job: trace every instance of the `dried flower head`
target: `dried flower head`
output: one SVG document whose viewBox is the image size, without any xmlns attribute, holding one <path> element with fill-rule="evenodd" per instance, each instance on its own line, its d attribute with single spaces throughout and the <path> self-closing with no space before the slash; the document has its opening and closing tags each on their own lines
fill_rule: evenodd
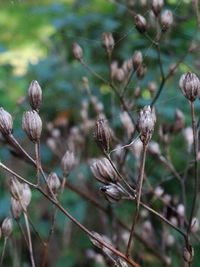
<svg viewBox="0 0 200 267">
<path fill-rule="evenodd" d="M 9 184 L 9 189 L 11 196 L 17 200 L 19 200 L 21 198 L 22 194 L 22 184 L 18 181 L 16 177 L 12 177 L 11 179 L 10 177 Z"/>
<path fill-rule="evenodd" d="M 114 244 L 112 242 L 107 236 L 98 234 L 97 232 L 92 232 L 92 233 L 95 238 L 93 238 L 89 236 L 90 240 L 93 244 L 94 245 L 100 249 L 107 255 L 109 255 L 109 258 L 113 253 L 113 252 L 104 246 L 102 246 L 104 245 L 96 240 L 100 240 L 101 242 L 109 244 L 110 246 L 114 247 Z"/>
<path fill-rule="evenodd" d="M 155 16 L 158 16 L 164 4 L 164 1 L 162 0 L 152 0 L 152 9 L 154 13 Z"/>
<path fill-rule="evenodd" d="M 141 79 L 139 80 L 143 79 L 146 73 L 147 69 L 146 65 L 142 64 L 142 66 L 141 64 L 137 70 L 136 74 L 138 79 Z"/>
<path fill-rule="evenodd" d="M 192 102 L 195 101 L 198 96 L 200 96 L 200 81 L 198 77 L 194 73 L 190 72 L 187 73 L 182 75 L 179 81 L 179 87 L 183 94 L 188 100 Z"/>
<path fill-rule="evenodd" d="M 42 101 L 42 92 L 41 88 L 39 84 L 36 80 L 33 80 L 30 85 L 28 91 L 29 102 L 32 108 L 33 109 L 37 111 L 38 111 L 41 105 Z"/>
<path fill-rule="evenodd" d="M 161 154 L 159 143 L 155 142 L 156 141 L 151 141 L 148 146 L 148 151 L 154 156 L 155 156 L 159 157 Z"/>
<path fill-rule="evenodd" d="M 56 196 L 59 192 L 61 185 L 60 179 L 58 177 L 56 173 L 53 172 L 49 174 L 47 182 L 48 182 L 48 185 L 49 187 Z"/>
<path fill-rule="evenodd" d="M 93 174 L 97 180 L 105 184 L 109 184 L 111 181 L 111 183 L 115 183 L 118 181 L 118 177 L 116 172 L 111 164 L 107 158 L 98 158 L 100 159 L 95 159 L 91 161 L 90 168 Z"/>
<path fill-rule="evenodd" d="M 121 122 L 127 133 L 128 137 L 131 137 L 131 133 L 132 134 L 134 130 L 134 126 L 129 115 L 125 110 L 124 112 L 120 114 L 120 118 Z"/>
<path fill-rule="evenodd" d="M 123 68 L 117 68 L 115 72 L 115 73 L 114 77 L 116 81 L 121 82 L 123 82 L 126 77 L 126 73 L 125 73 Z"/>
<path fill-rule="evenodd" d="M 183 256 L 184 260 L 188 263 L 192 262 L 194 254 L 194 251 L 192 246 L 190 251 L 185 247 L 183 250 Z"/>
<path fill-rule="evenodd" d="M 80 45 L 76 42 L 74 42 L 72 46 L 72 51 L 74 56 L 77 60 L 81 60 L 83 57 L 83 51 Z"/>
<path fill-rule="evenodd" d="M 38 142 L 40 138 L 42 130 L 42 121 L 40 117 L 36 111 L 28 111 L 24 113 L 22 120 L 22 127 L 26 133 L 29 139 L 34 142 Z"/>
<path fill-rule="evenodd" d="M 147 25 L 146 19 L 141 15 L 139 14 L 135 16 L 135 25 L 137 29 L 140 33 L 144 33 L 146 31 Z"/>
<path fill-rule="evenodd" d="M 13 123 L 12 116 L 6 111 L 1 107 L 0 110 L 0 131 L 3 135 L 7 136 L 5 135 L 10 135 L 12 133 L 13 129 Z"/>
<path fill-rule="evenodd" d="M 103 116 L 99 116 L 99 117 L 96 122 L 95 133 L 95 138 L 100 148 L 105 152 L 109 152 L 110 143 L 111 139 L 111 129 L 110 129 L 106 120 Z"/>
<path fill-rule="evenodd" d="M 150 106 L 145 106 L 140 112 L 138 117 L 137 126 L 138 130 L 140 134 L 140 138 L 143 143 L 146 144 L 148 143 L 152 136 L 156 119 L 155 118 L 155 114 L 153 114 L 153 111 Z"/>
<path fill-rule="evenodd" d="M 8 237 L 9 237 L 12 232 L 13 228 L 13 226 L 12 219 L 8 217 L 7 218 L 6 217 L 2 223 L 2 224 L 1 228 L 3 237 L 7 238 Z"/>
<path fill-rule="evenodd" d="M 142 51 L 135 51 L 132 57 L 132 61 L 134 70 L 136 70 L 142 65 L 143 61 L 143 56 L 141 52 Z"/>
<path fill-rule="evenodd" d="M 192 219 L 191 227 L 192 225 L 191 229 L 193 233 L 194 231 L 194 233 L 198 231 L 199 229 L 199 222 L 198 218 L 194 217 Z"/>
<path fill-rule="evenodd" d="M 124 196 L 128 196 L 126 192 L 121 189 L 118 185 L 114 184 L 110 183 L 112 184 L 110 184 L 106 186 L 101 187 L 100 190 L 101 192 L 104 196 L 109 202 L 116 202 L 120 200 Z"/>
<path fill-rule="evenodd" d="M 114 48 L 115 43 L 114 40 L 113 36 L 111 32 L 106 32 L 102 34 L 102 45 L 105 49 L 108 54 L 111 54 Z"/>
<path fill-rule="evenodd" d="M 23 211 L 22 205 L 21 205 L 20 201 L 16 200 L 15 198 L 11 197 L 11 209 L 12 215 L 15 220 L 19 220 Z"/>
<path fill-rule="evenodd" d="M 165 10 L 161 15 L 160 21 L 162 26 L 162 31 L 166 31 L 172 26 L 173 22 L 173 15 L 171 11 L 169 10 Z"/>
<path fill-rule="evenodd" d="M 72 170 L 75 166 L 76 162 L 75 157 L 73 152 L 67 150 L 63 157 L 62 158 L 61 162 L 61 166 L 63 174 L 65 177 L 69 175 Z"/>
<path fill-rule="evenodd" d="M 26 209 L 30 203 L 32 195 L 31 190 L 28 184 L 23 183 L 21 186 L 22 186 L 22 190 L 21 201 L 23 208 Z"/>
</svg>

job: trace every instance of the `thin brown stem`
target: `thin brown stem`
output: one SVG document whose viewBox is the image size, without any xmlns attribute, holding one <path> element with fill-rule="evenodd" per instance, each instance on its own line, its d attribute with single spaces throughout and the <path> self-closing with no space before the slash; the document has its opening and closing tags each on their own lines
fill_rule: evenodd
<svg viewBox="0 0 200 267">
<path fill-rule="evenodd" d="M 133 217 L 133 221 L 132 225 L 128 242 L 126 250 L 126 255 L 129 256 L 130 254 L 131 247 L 132 241 L 134 234 L 135 226 L 137 222 L 139 214 L 139 210 L 141 195 L 143 182 L 144 176 L 144 172 L 146 157 L 147 148 L 147 144 L 143 144 L 143 146 L 141 162 L 140 168 L 139 175 L 137 183 L 136 203 L 136 209 L 135 213 Z"/>
<path fill-rule="evenodd" d="M 35 159 L 36 165 L 37 174 L 36 172 L 37 181 L 37 185 L 41 184 L 40 183 L 40 143 L 38 140 L 35 144 L 35 155 L 36 161 Z"/>
<path fill-rule="evenodd" d="M 25 223 L 27 232 L 28 241 L 29 255 L 30 253 L 31 266 L 34 267 L 35 267 L 35 262 L 33 254 L 33 250 L 32 243 L 31 234 L 29 224 L 28 218 L 26 212 L 22 213 L 24 214 Z"/>
</svg>

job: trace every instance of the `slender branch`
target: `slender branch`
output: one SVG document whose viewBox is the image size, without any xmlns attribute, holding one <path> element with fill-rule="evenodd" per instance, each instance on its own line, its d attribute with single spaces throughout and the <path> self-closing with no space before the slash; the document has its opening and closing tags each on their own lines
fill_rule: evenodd
<svg viewBox="0 0 200 267">
<path fill-rule="evenodd" d="M 40 183 L 40 164 L 41 166 L 40 161 L 40 143 L 39 141 L 35 143 L 35 153 L 36 161 L 35 159 L 36 163 L 36 167 L 37 171 L 36 175 L 37 179 L 37 185 L 41 184 Z"/>
<path fill-rule="evenodd" d="M 5 251 L 7 243 L 8 237 L 4 237 L 3 249 L 2 252 L 0 261 L 0 265 L 1 267 L 3 266 L 2 263 L 3 265 L 4 254 L 5 256 Z"/>
<path fill-rule="evenodd" d="M 35 267 L 35 263 L 33 253 L 32 241 L 31 236 L 29 224 L 28 218 L 26 212 L 24 212 L 23 215 L 24 215 L 25 223 L 27 231 L 28 243 L 29 251 L 31 262 L 31 266 L 34 267 Z"/>
<path fill-rule="evenodd" d="M 141 162 L 140 168 L 139 175 L 137 183 L 137 187 L 136 202 L 136 211 L 133 217 L 133 221 L 132 225 L 128 242 L 126 250 L 126 255 L 128 256 L 130 255 L 131 245 L 134 234 L 135 226 L 137 222 L 139 214 L 139 210 L 141 195 L 142 188 L 144 176 L 144 172 L 146 156 L 147 148 L 147 144 L 143 144 L 143 146 Z"/>
</svg>

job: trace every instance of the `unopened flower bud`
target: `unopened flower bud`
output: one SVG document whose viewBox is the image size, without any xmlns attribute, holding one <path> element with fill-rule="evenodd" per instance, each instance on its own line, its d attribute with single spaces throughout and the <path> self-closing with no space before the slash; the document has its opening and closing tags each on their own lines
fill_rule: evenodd
<svg viewBox="0 0 200 267">
<path fill-rule="evenodd" d="M 141 65 L 143 61 L 143 56 L 141 52 L 142 51 L 135 51 L 132 57 L 132 61 L 134 70 L 137 70 Z"/>
<path fill-rule="evenodd" d="M 1 107 L 0 110 L 0 132 L 4 135 L 10 135 L 12 133 L 13 127 L 13 123 L 12 116 L 6 111 Z"/>
<path fill-rule="evenodd" d="M 126 192 L 123 191 L 118 185 L 114 184 L 109 184 L 109 185 L 101 187 L 100 190 L 101 192 L 108 201 L 112 202 L 116 202 L 120 200 L 123 196 L 127 196 Z"/>
<path fill-rule="evenodd" d="M 38 111 L 41 105 L 42 101 L 42 92 L 41 88 L 39 84 L 36 80 L 33 80 L 30 85 L 28 91 L 29 102 L 31 106 L 34 110 Z"/>
<path fill-rule="evenodd" d="M 5 218 L 2 224 L 1 228 L 3 237 L 7 238 L 8 237 L 9 237 L 12 232 L 13 228 L 13 226 L 12 219 L 8 217 L 6 218 Z"/>
<path fill-rule="evenodd" d="M 97 119 L 96 123 L 95 132 L 95 138 L 99 146 L 103 151 L 108 152 L 109 150 L 111 138 L 111 130 L 108 125 L 107 121 L 105 120 L 103 116 L 101 116 Z"/>
<path fill-rule="evenodd" d="M 189 263 L 192 262 L 194 254 L 194 251 L 192 247 L 190 252 L 187 248 L 184 248 L 183 253 L 183 257 L 185 261 Z"/>
<path fill-rule="evenodd" d="M 166 244 L 166 246 L 170 248 L 171 247 L 174 245 L 175 241 L 175 239 L 173 235 L 169 234 L 168 234 L 165 240 Z"/>
<path fill-rule="evenodd" d="M 164 192 L 164 190 L 161 186 L 157 186 L 154 191 L 155 196 L 157 197 L 161 197 Z"/>
<path fill-rule="evenodd" d="M 175 116 L 175 122 L 172 126 L 172 132 L 176 134 L 177 133 L 178 133 L 184 128 L 185 122 L 185 117 L 182 111 L 178 109 L 176 109 Z"/>
<path fill-rule="evenodd" d="M 15 198 L 17 200 L 19 200 L 21 198 L 22 194 L 22 184 L 14 177 L 12 177 L 9 182 L 9 189 L 10 193 L 14 199 Z"/>
<path fill-rule="evenodd" d="M 114 48 L 115 43 L 111 32 L 105 32 L 104 34 L 103 32 L 102 39 L 102 45 L 105 49 L 108 54 L 111 54 Z"/>
<path fill-rule="evenodd" d="M 146 20 L 143 16 L 138 14 L 138 15 L 135 16 L 135 25 L 137 29 L 140 33 L 144 33 L 146 30 L 147 24 Z"/>
<path fill-rule="evenodd" d="M 140 112 L 138 118 L 137 124 L 138 130 L 140 134 L 140 138 L 143 143 L 146 144 L 148 143 L 152 136 L 152 135 L 153 132 L 156 119 L 155 121 L 155 116 L 153 113 L 153 111 L 150 106 L 145 106 Z"/>
<path fill-rule="evenodd" d="M 62 156 L 61 165 L 63 174 L 65 177 L 69 175 L 69 174 L 75 166 L 76 162 L 74 155 L 74 153 L 67 150 L 63 157 Z"/>
<path fill-rule="evenodd" d="M 19 220 L 21 215 L 23 211 L 22 205 L 21 205 L 20 201 L 16 200 L 15 198 L 11 197 L 11 209 L 12 215 L 15 220 Z"/>
<path fill-rule="evenodd" d="M 151 95 L 153 95 L 157 89 L 157 84 L 154 82 L 149 82 L 148 85 L 148 89 Z"/>
<path fill-rule="evenodd" d="M 138 79 L 141 79 L 139 80 L 143 79 L 146 73 L 147 69 L 145 65 L 143 64 L 144 65 L 139 65 L 141 66 L 137 69 L 137 73 L 136 74 Z"/>
<path fill-rule="evenodd" d="M 192 102 L 195 101 L 198 96 L 200 96 L 200 81 L 198 77 L 194 73 L 190 72 L 187 73 L 182 75 L 179 81 L 179 85 L 180 89 L 185 97 L 190 101 Z"/>
<path fill-rule="evenodd" d="M 53 193 L 57 195 L 59 192 L 61 185 L 60 179 L 58 177 L 56 173 L 53 172 L 49 174 L 47 182 L 48 182 L 48 185 L 50 189 L 51 189 Z"/>
<path fill-rule="evenodd" d="M 177 207 L 177 212 L 180 217 L 183 217 L 185 214 L 185 208 L 183 204 L 179 204 Z"/>
<path fill-rule="evenodd" d="M 120 68 L 116 69 L 116 71 L 114 77 L 118 82 L 123 82 L 126 76 L 124 71 L 123 68 Z"/>
<path fill-rule="evenodd" d="M 83 56 L 83 51 L 81 47 L 78 43 L 74 42 L 72 46 L 72 51 L 74 56 L 77 60 L 81 60 Z"/>
<path fill-rule="evenodd" d="M 152 0 L 152 9 L 156 17 L 157 16 L 158 16 L 164 4 L 164 1 L 162 0 Z"/>
<path fill-rule="evenodd" d="M 107 184 L 111 182 L 111 183 L 115 183 L 118 181 L 118 177 L 116 172 L 111 164 L 107 158 L 102 158 L 98 159 L 95 159 L 91 161 L 90 170 L 91 168 L 92 173 L 98 181 L 103 182 L 101 183 Z"/>
<path fill-rule="evenodd" d="M 166 31 L 172 26 L 173 22 L 173 15 L 171 11 L 169 10 L 165 10 L 161 15 L 160 22 L 161 20 L 162 31 Z"/>
<path fill-rule="evenodd" d="M 26 133 L 29 139 L 34 142 L 38 142 L 40 138 L 42 130 L 42 121 L 40 117 L 36 111 L 28 111 L 24 113 L 22 120 L 22 127 Z"/>
</svg>

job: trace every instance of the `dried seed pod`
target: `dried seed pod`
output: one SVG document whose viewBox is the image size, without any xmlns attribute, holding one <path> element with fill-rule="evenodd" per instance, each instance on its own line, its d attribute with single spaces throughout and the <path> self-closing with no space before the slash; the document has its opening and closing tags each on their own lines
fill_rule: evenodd
<svg viewBox="0 0 200 267">
<path fill-rule="evenodd" d="M 12 177 L 9 181 L 9 189 L 10 193 L 14 199 L 15 198 L 17 200 L 21 199 L 22 195 L 22 184 L 18 181 L 16 177 Z"/>
<path fill-rule="evenodd" d="M 58 177 L 56 173 L 52 172 L 51 172 L 48 177 L 48 180 L 47 180 L 49 188 L 50 188 L 55 195 L 57 195 L 58 194 L 61 187 L 61 183 L 59 178 Z"/>
<path fill-rule="evenodd" d="M 62 171 L 64 176 L 67 177 L 72 170 L 75 166 L 76 162 L 75 158 L 74 153 L 67 150 L 63 157 L 62 156 L 61 165 Z"/>
<path fill-rule="evenodd" d="M 194 254 L 194 251 L 192 247 L 191 246 L 191 251 L 190 251 L 186 248 L 183 249 L 183 257 L 185 261 L 189 263 L 192 262 Z"/>
<path fill-rule="evenodd" d="M 185 213 L 185 206 L 183 204 L 179 204 L 177 207 L 177 212 L 180 217 L 184 217 Z"/>
<path fill-rule="evenodd" d="M 114 48 L 115 43 L 114 40 L 113 36 L 111 32 L 106 32 L 102 34 L 102 45 L 105 49 L 108 54 L 111 54 Z"/>
<path fill-rule="evenodd" d="M 104 196 L 109 202 L 116 202 L 121 200 L 123 196 L 124 197 L 128 197 L 128 194 L 120 187 L 116 184 L 110 183 L 109 185 L 101 187 L 100 190 L 101 192 Z"/>
<path fill-rule="evenodd" d="M 198 231 L 199 229 L 199 222 L 198 218 L 194 217 L 192 219 L 191 227 L 192 225 L 191 230 L 193 233 L 194 233 Z"/>
<path fill-rule="evenodd" d="M 188 151 L 192 151 L 191 150 L 193 143 L 193 131 L 191 127 L 188 127 L 183 130 L 183 135 L 185 139 L 187 146 Z"/>
<path fill-rule="evenodd" d="M 36 111 L 28 111 L 24 113 L 22 120 L 22 127 L 26 133 L 29 139 L 34 142 L 38 142 L 40 138 L 42 130 L 42 121 L 40 117 Z"/>
<path fill-rule="evenodd" d="M 98 234 L 98 233 L 93 231 L 92 233 L 95 238 L 93 238 L 89 236 L 90 241 L 97 247 L 103 251 L 106 255 L 109 255 L 109 257 L 113 255 L 113 252 L 104 246 L 103 247 L 102 243 L 101 243 L 96 240 L 99 240 L 103 242 L 104 243 L 106 243 L 113 247 L 114 247 L 114 243 L 113 245 L 112 242 L 107 236 Z"/>
<path fill-rule="evenodd" d="M 21 205 L 20 201 L 16 200 L 15 198 L 11 197 L 11 209 L 12 215 L 15 220 L 19 220 L 23 211 L 22 204 Z"/>
<path fill-rule="evenodd" d="M 41 105 L 42 101 L 42 92 L 41 88 L 39 84 L 36 80 L 33 80 L 30 85 L 28 91 L 29 102 L 32 108 L 33 109 L 37 111 L 38 111 Z"/>
<path fill-rule="evenodd" d="M 99 116 L 99 117 L 96 122 L 95 133 L 95 138 L 100 148 L 105 152 L 109 152 L 110 143 L 111 139 L 111 129 L 109 127 L 107 122 L 103 116 Z"/>
<path fill-rule="evenodd" d="M 137 29 L 140 33 L 144 33 L 146 31 L 147 25 L 146 19 L 141 15 L 139 14 L 135 16 L 135 25 Z"/>
<path fill-rule="evenodd" d="M 91 161 L 90 168 L 93 174 L 97 180 L 105 184 L 109 184 L 110 182 L 115 183 L 118 181 L 118 176 L 116 172 L 111 164 L 107 158 L 101 158 L 99 159 L 95 159 Z"/>
<path fill-rule="evenodd" d="M 137 69 L 137 73 L 135 74 L 137 74 L 137 78 L 141 80 L 142 79 L 143 79 L 146 73 L 147 69 L 147 67 L 143 64 L 144 65 L 139 65 L 141 66 Z"/>
<path fill-rule="evenodd" d="M 185 123 L 185 117 L 182 111 L 178 109 L 176 109 L 175 116 L 175 123 L 172 125 L 171 132 L 176 134 L 180 132 L 184 127 Z"/>
<path fill-rule="evenodd" d="M 148 151 L 154 156 L 160 157 L 161 153 L 159 144 L 157 142 L 153 141 L 151 141 L 148 146 Z"/>
<path fill-rule="evenodd" d="M 8 217 L 6 218 L 5 218 L 2 224 L 1 228 L 3 237 L 5 238 L 9 237 L 12 232 L 13 228 L 13 226 L 12 219 Z"/>
<path fill-rule="evenodd" d="M 166 31 L 172 26 L 173 22 L 173 15 L 171 11 L 169 10 L 165 10 L 161 15 L 160 22 L 162 27 L 162 31 Z"/>
<path fill-rule="evenodd" d="M 140 134 L 140 140 L 144 143 L 142 144 L 147 144 L 149 141 L 151 139 L 154 128 L 155 122 L 156 121 L 155 116 L 153 113 L 153 111 L 150 106 L 145 106 L 140 112 L 138 117 L 137 126 L 138 130 Z"/>
<path fill-rule="evenodd" d="M 182 75 L 179 81 L 179 87 L 183 94 L 188 100 L 192 102 L 196 100 L 196 98 L 200 96 L 200 81 L 198 77 L 194 73 L 190 72 L 187 73 Z"/>
<path fill-rule="evenodd" d="M 162 0 L 152 0 L 152 9 L 154 13 L 155 16 L 158 16 L 161 10 L 164 5 L 164 1 Z"/>
<path fill-rule="evenodd" d="M 13 129 L 13 123 L 12 116 L 6 111 L 1 107 L 0 110 L 0 131 L 3 135 L 7 136 L 5 135 L 10 135 L 12 133 Z"/>
<path fill-rule="evenodd" d="M 22 192 L 21 201 L 23 208 L 25 208 L 26 209 L 30 203 L 32 195 L 31 190 L 28 184 L 23 183 L 22 186 Z"/>
<path fill-rule="evenodd" d="M 148 89 L 151 95 L 153 95 L 157 89 L 157 84 L 154 82 L 149 82 L 148 85 Z"/>
<path fill-rule="evenodd" d="M 74 56 L 77 60 L 81 60 L 83 57 L 83 51 L 80 45 L 76 42 L 74 42 L 72 46 L 72 51 Z"/>
<path fill-rule="evenodd" d="M 136 70 L 140 67 L 143 62 L 143 56 L 141 52 L 142 51 L 135 51 L 132 57 L 132 61 L 134 70 Z"/>
<path fill-rule="evenodd" d="M 173 246 L 175 242 L 175 239 L 173 235 L 169 234 L 166 236 L 165 242 L 167 247 L 169 248 Z"/>
<path fill-rule="evenodd" d="M 125 80 L 126 76 L 125 72 L 124 72 L 123 68 L 120 68 L 116 69 L 114 77 L 116 80 L 116 81 L 121 82 L 123 82 Z"/>
</svg>

